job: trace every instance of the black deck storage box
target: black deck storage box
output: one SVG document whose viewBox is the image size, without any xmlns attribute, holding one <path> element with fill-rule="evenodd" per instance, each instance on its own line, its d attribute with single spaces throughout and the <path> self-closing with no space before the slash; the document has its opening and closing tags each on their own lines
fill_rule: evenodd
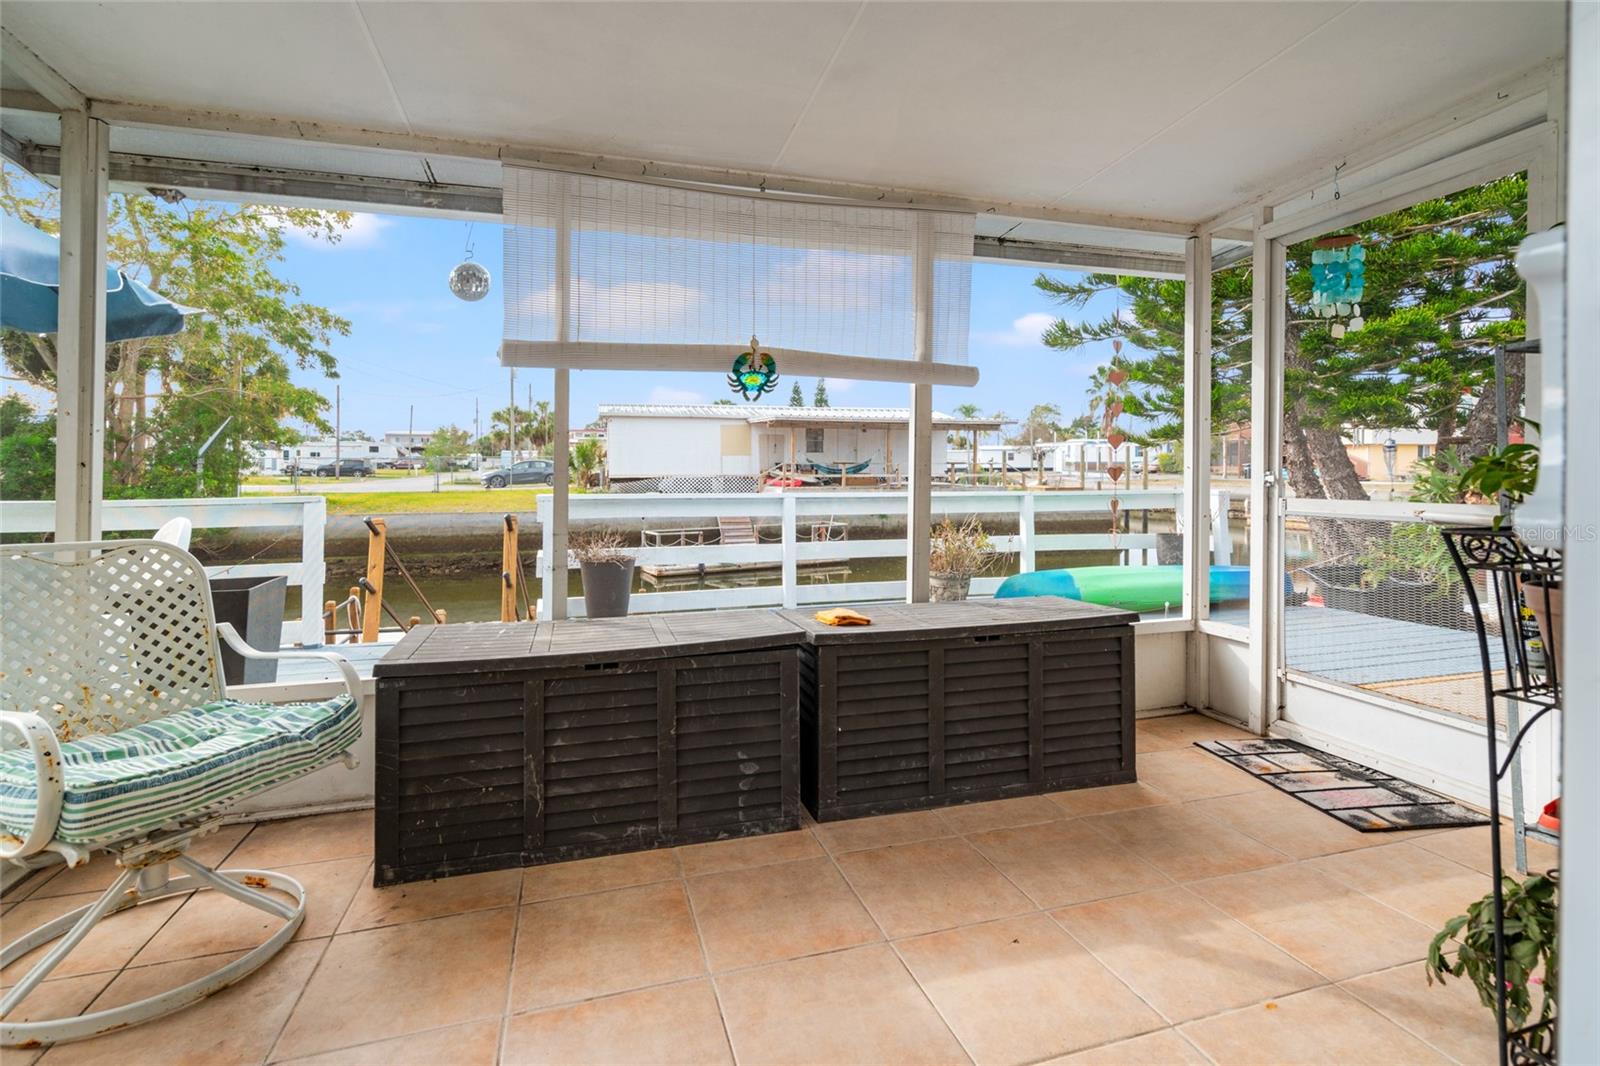
<svg viewBox="0 0 1600 1066">
<path fill-rule="evenodd" d="M 374 668 L 377 689 L 375 881 L 384 884 L 510 866 L 535 864 L 798 828 L 799 809 L 798 655 L 803 633 L 771 611 L 754 610 L 583 621 L 457 624 L 414 629 Z"/>
<path fill-rule="evenodd" d="M 815 621 L 811 611 L 785 611 L 784 615 L 806 630 L 808 642 L 801 656 L 802 789 L 804 800 L 819 822 L 1135 780 L 1133 613 L 1054 597 L 918 604 L 878 604 L 855 608 L 874 622 L 867 627 L 831 627 Z"/>
</svg>

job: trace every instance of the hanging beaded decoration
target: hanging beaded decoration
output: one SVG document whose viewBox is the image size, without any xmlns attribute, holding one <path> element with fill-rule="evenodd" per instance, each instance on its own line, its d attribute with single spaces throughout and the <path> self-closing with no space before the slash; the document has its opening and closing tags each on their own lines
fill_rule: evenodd
<svg viewBox="0 0 1600 1066">
<path fill-rule="evenodd" d="M 742 394 L 747 401 L 753 401 L 776 388 L 779 378 L 777 362 L 770 353 L 760 351 L 757 338 L 752 336 L 749 348 L 734 359 L 731 372 L 727 378 L 731 391 Z"/>
</svg>

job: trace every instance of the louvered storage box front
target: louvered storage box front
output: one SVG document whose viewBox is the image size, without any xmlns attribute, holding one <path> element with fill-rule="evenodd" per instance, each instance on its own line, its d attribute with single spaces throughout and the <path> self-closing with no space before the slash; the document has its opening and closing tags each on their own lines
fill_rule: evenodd
<svg viewBox="0 0 1600 1066">
<path fill-rule="evenodd" d="M 805 611 L 785 614 L 808 631 L 808 645 L 801 653 L 802 790 L 805 802 L 819 820 L 831 820 L 1134 780 L 1132 614 L 1052 597 L 939 604 L 873 605 L 857 608 L 874 620 L 873 626 L 847 629 L 820 626 Z"/>
<path fill-rule="evenodd" d="M 799 810 L 798 631 L 771 612 L 750 611 L 661 618 L 442 626 L 412 631 L 378 667 L 377 882 L 382 884 L 523 864 L 535 864 L 797 828 Z"/>
</svg>

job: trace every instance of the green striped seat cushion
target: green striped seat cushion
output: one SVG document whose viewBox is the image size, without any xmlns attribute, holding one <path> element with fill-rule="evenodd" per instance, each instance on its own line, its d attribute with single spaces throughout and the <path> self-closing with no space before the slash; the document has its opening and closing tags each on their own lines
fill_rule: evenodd
<svg viewBox="0 0 1600 1066">
<path fill-rule="evenodd" d="M 325 764 L 354 745 L 361 732 L 360 715 L 352 698 L 343 695 L 322 702 L 280 705 L 223 699 L 112 734 L 88 737 L 63 744 L 64 800 L 56 838 L 69 843 L 95 845 L 132 837 L 265 789 Z M 0 752 L 0 823 L 9 834 L 24 835 L 31 825 L 38 796 L 32 754 L 24 748 Z"/>
</svg>

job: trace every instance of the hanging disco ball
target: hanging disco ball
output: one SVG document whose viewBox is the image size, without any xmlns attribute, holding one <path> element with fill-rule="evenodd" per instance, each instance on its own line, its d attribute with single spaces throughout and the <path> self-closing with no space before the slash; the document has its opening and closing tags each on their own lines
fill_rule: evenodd
<svg viewBox="0 0 1600 1066">
<path fill-rule="evenodd" d="M 449 287 L 452 293 L 465 301 L 476 302 L 488 294 L 491 284 L 491 277 L 489 272 L 484 266 L 469 259 L 461 263 L 452 270 L 449 276 Z"/>
</svg>

